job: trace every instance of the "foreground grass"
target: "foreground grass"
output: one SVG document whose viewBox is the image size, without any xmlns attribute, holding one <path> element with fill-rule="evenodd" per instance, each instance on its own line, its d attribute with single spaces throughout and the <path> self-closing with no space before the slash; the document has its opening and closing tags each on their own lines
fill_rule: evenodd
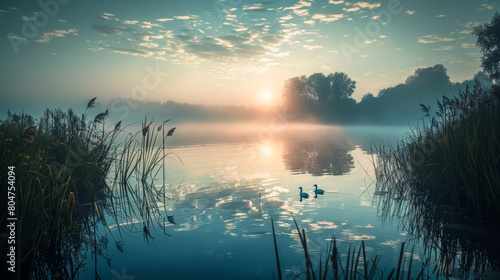
<svg viewBox="0 0 500 280">
<path fill-rule="evenodd" d="M 332 238 L 326 252 L 324 264 L 321 257 L 317 269 L 314 269 L 307 243 L 307 239 L 305 229 L 300 229 L 294 218 L 297 231 L 304 253 L 306 271 L 303 273 L 306 279 L 320 280 L 333 279 L 353 280 L 358 279 L 368 280 L 383 279 L 392 280 L 415 279 L 415 280 L 427 278 L 436 273 L 436 269 L 429 271 L 429 267 L 424 263 L 420 268 L 415 268 L 413 261 L 413 248 L 408 261 L 405 257 L 405 242 L 401 244 L 400 252 L 397 267 L 388 270 L 379 266 L 380 257 L 376 255 L 374 259 L 368 259 L 366 255 L 365 244 L 363 240 L 359 249 L 349 247 L 347 255 L 344 259 L 338 249 L 336 239 Z M 273 218 L 271 220 L 278 274 L 278 279 L 283 279 L 276 238 Z M 292 279 L 299 279 L 303 274 L 299 274 Z M 416 279 L 411 275 L 417 274 Z"/>
<path fill-rule="evenodd" d="M 96 265 L 98 256 L 104 257 L 108 242 L 107 236 L 97 236 L 97 227 L 99 223 L 106 227 L 111 221 L 118 225 L 136 218 L 143 222 L 140 228 L 148 241 L 149 227 L 155 215 L 159 215 L 157 200 L 165 190 L 157 190 L 153 183 L 162 167 L 163 159 L 169 155 L 164 153 L 165 138 L 173 134 L 173 129 L 166 135 L 153 122 L 143 121 L 142 130 L 134 134 L 129 134 L 123 143 L 115 143 L 122 130 L 121 123 L 107 124 L 108 111 L 88 117 L 95 103 L 95 97 L 88 104 L 83 114 L 79 115 L 72 110 L 49 109 L 37 120 L 25 114 L 9 114 L 0 124 L 0 181 L 7 182 L 8 166 L 15 171 L 15 194 L 17 225 L 16 245 L 17 249 L 16 270 L 18 279 L 75 279 L 86 262 L 85 255 L 90 249 Z M 2 187 L 2 221 L 11 216 L 7 211 L 7 189 Z M 122 250 L 120 226 L 118 232 L 120 236 L 115 236 L 108 230 L 118 249 Z M 7 246 L 7 239 L 2 239 L 2 245 Z M 95 267 L 95 279 L 100 278 Z M 6 262 L 4 253 L 1 262 Z"/>
</svg>

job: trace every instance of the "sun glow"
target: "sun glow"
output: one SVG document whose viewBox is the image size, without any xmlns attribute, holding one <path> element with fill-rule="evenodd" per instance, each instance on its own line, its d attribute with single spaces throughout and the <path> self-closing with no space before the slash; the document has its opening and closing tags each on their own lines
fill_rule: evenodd
<svg viewBox="0 0 500 280">
<path fill-rule="evenodd" d="M 267 101 L 271 99 L 271 93 L 269 92 L 264 92 L 262 95 L 263 99 Z"/>
</svg>

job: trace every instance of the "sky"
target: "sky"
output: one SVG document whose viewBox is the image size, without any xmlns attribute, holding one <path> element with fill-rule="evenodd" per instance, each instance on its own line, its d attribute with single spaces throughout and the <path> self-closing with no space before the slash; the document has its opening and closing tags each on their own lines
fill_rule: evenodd
<svg viewBox="0 0 500 280">
<path fill-rule="evenodd" d="M 284 83 L 289 78 L 321 72 L 325 73 L 344 72 L 358 84 L 353 97 L 358 100 L 367 93 L 377 94 L 379 90 L 401 83 L 418 68 L 442 64 L 447 68 L 452 81 L 469 79 L 480 70 L 480 51 L 471 32 L 473 26 L 490 21 L 494 13 L 499 10 L 499 3 L 494 1 L 416 0 L 362 1 L 350 0 L 250 1 L 238 0 L 132 1 L 126 0 L 90 1 L 60 0 L 22 1 L 4 0 L 0 3 L 0 93 L 3 104 L 32 106 L 69 103 L 97 96 L 101 101 L 127 97 L 135 100 L 164 102 L 170 100 L 200 104 L 262 105 L 279 104 Z"/>
</svg>

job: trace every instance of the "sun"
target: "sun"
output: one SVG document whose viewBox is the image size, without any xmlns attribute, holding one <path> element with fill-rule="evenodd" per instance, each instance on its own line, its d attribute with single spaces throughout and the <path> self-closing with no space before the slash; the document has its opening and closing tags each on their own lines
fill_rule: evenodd
<svg viewBox="0 0 500 280">
<path fill-rule="evenodd" d="M 266 100 L 266 101 L 271 99 L 271 93 L 269 92 L 264 92 L 262 95 L 263 99 Z"/>
</svg>

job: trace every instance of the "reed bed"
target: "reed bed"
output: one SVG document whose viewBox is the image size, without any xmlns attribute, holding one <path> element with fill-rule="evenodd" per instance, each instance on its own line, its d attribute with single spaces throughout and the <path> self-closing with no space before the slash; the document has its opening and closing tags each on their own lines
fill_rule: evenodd
<svg viewBox="0 0 500 280">
<path fill-rule="evenodd" d="M 374 149 L 377 156 L 374 160 L 376 175 L 375 202 L 378 206 L 379 216 L 388 219 L 397 218 L 403 227 L 413 237 L 422 239 L 429 250 L 437 253 L 442 275 L 447 275 L 458 270 L 464 278 L 489 269 L 498 270 L 498 252 L 478 249 L 486 246 L 483 241 L 490 239 L 494 243 L 500 229 L 498 218 L 500 214 L 500 88 L 495 86 L 488 90 L 483 90 L 477 82 L 473 89 L 467 88 L 450 99 L 443 96 L 437 103 L 438 110 L 433 113 L 430 107 L 420 104 L 424 117 L 421 123 L 415 126 L 394 146 L 383 144 Z"/>
<path fill-rule="evenodd" d="M 123 247 L 120 224 L 129 224 L 128 229 L 134 229 L 133 220 L 138 219 L 141 223 L 140 229 L 148 240 L 152 237 L 149 230 L 153 216 L 161 215 L 157 205 L 165 190 L 161 194 L 154 184 L 163 165 L 164 157 L 171 155 L 164 153 L 165 140 L 164 133 L 152 121 L 144 120 L 141 131 L 127 136 L 124 142 L 118 142 L 117 137 L 123 130 L 121 123 L 107 124 L 108 111 L 97 114 L 93 119 L 89 116 L 96 101 L 95 97 L 87 103 L 84 113 L 79 115 L 72 110 L 47 109 L 38 120 L 26 114 L 9 114 L 0 124 L 0 165 L 4 171 L 9 166 L 15 166 L 15 191 L 17 226 L 17 244 L 19 251 L 16 270 L 18 279 L 75 279 L 86 262 L 85 257 L 89 249 L 94 258 L 95 278 L 99 279 L 97 257 L 107 258 L 109 265 L 111 260 L 105 256 L 109 236 L 121 252 Z M 119 236 L 115 236 L 109 227 L 111 223 L 117 224 Z M 103 225 L 108 233 L 99 236 L 97 227 Z M 7 182 L 7 172 L 1 172 L 0 180 Z M 7 209 L 7 200 L 2 199 L 2 209 Z M 6 220 L 8 212 L 3 210 L 1 219 Z M 7 198 L 7 190 L 2 188 L 2 196 Z M 2 243 L 6 246 L 8 240 L 2 237 Z"/>
</svg>

